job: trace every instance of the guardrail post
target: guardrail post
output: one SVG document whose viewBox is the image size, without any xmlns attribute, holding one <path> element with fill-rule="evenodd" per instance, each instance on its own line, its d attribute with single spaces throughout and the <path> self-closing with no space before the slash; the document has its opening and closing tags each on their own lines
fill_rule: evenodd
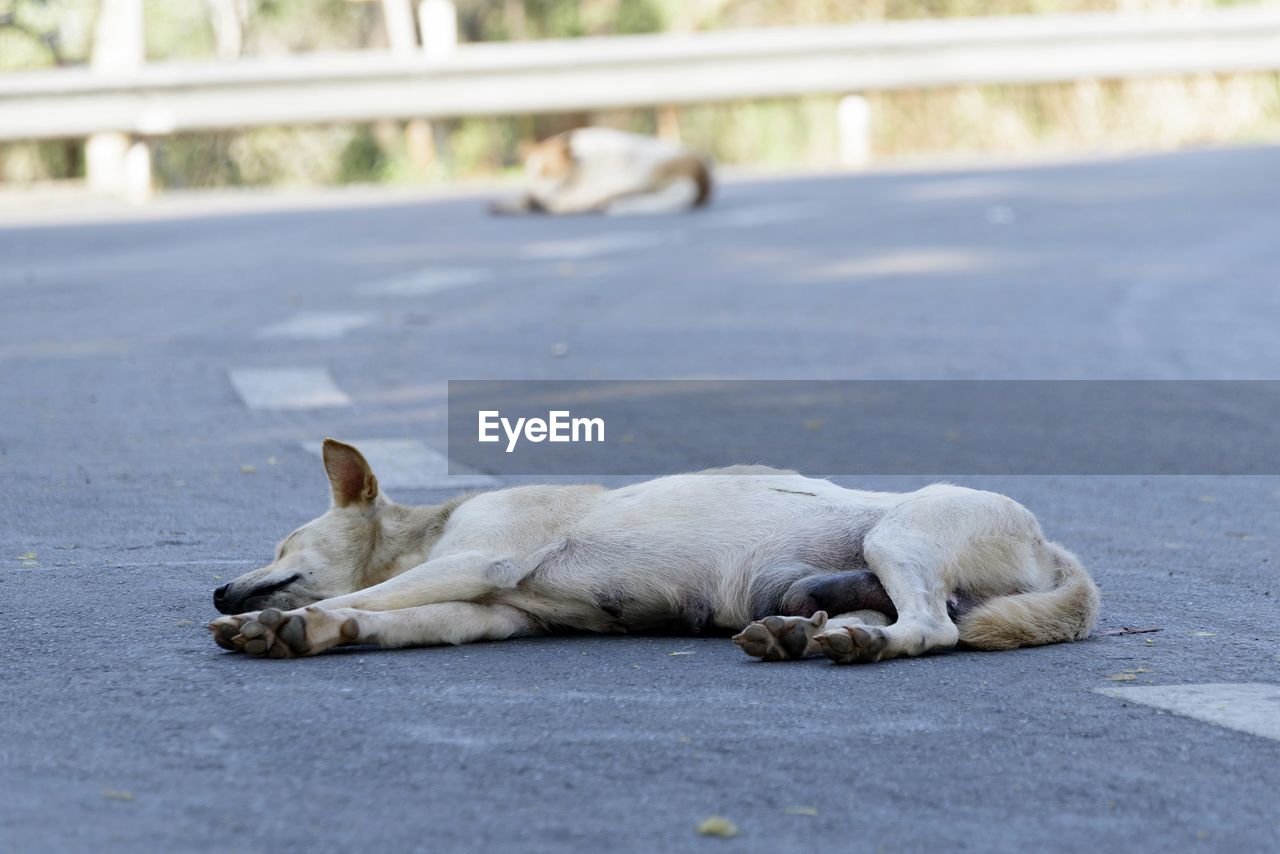
<svg viewBox="0 0 1280 854">
<path fill-rule="evenodd" d="M 680 122 L 678 109 L 670 105 L 658 106 L 655 112 L 657 136 L 661 139 L 679 143 L 681 138 Z"/>
<path fill-rule="evenodd" d="M 389 46 L 392 53 L 398 55 L 410 55 L 416 50 L 417 44 L 411 0 L 382 0 L 384 23 Z"/>
<path fill-rule="evenodd" d="M 871 113 L 869 99 L 859 95 L 847 95 L 840 100 L 837 110 L 837 124 L 839 140 L 839 154 L 841 165 L 850 169 L 862 168 L 868 165 L 871 159 L 871 144 L 870 131 Z"/>
<path fill-rule="evenodd" d="M 152 170 L 152 154 L 150 144 L 144 140 L 135 140 L 127 149 L 124 159 L 124 172 L 125 184 L 123 194 L 125 199 L 134 203 L 141 203 L 147 201 L 153 193 Z"/>
<path fill-rule="evenodd" d="M 421 42 L 421 51 L 428 59 L 437 60 L 447 59 L 455 50 L 458 40 L 457 10 L 452 0 L 424 0 L 417 5 L 418 26 Z M 405 126 L 405 146 L 413 170 L 420 176 L 427 175 L 436 159 L 435 135 L 430 123 L 425 119 L 410 119 Z"/>
<path fill-rule="evenodd" d="M 240 57 L 242 53 L 245 25 L 249 15 L 248 0 L 205 0 L 208 11 L 208 19 L 214 34 L 215 52 L 219 59 L 232 60 Z"/>
<path fill-rule="evenodd" d="M 456 5 L 450 0 L 422 0 L 418 7 L 418 18 L 421 35 L 423 52 L 429 59 L 445 59 L 453 53 L 458 43 L 458 21 Z"/>
<path fill-rule="evenodd" d="M 134 143 L 127 132 L 112 131 L 93 134 L 87 139 L 85 149 L 86 182 L 89 190 L 123 196 L 137 202 L 144 199 L 151 193 L 150 151 L 145 143 Z M 102 0 L 94 38 L 91 66 L 95 72 L 105 74 L 127 74 L 140 68 L 145 60 L 143 12 L 142 0 Z"/>
</svg>

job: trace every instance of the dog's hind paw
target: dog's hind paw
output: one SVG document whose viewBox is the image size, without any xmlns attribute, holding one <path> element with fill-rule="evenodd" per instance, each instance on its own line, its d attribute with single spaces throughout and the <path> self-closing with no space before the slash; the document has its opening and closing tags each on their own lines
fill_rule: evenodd
<svg viewBox="0 0 1280 854">
<path fill-rule="evenodd" d="M 357 640 L 360 633 L 358 621 L 353 617 L 312 607 L 287 612 L 271 609 L 252 614 L 223 617 L 208 624 L 216 643 L 222 648 L 256 657 L 287 658 L 317 654 L 340 644 Z"/>
<path fill-rule="evenodd" d="M 882 628 L 868 625 L 848 625 L 834 628 L 816 635 L 813 640 L 822 654 L 837 664 L 862 663 L 878 661 L 883 657 L 888 645 L 886 634 Z"/>
<path fill-rule="evenodd" d="M 827 622 L 827 613 L 819 610 L 811 617 L 795 617 L 771 616 L 752 623 L 731 639 L 747 654 L 765 661 L 783 661 L 800 659 L 820 651 L 812 640 Z"/>
</svg>

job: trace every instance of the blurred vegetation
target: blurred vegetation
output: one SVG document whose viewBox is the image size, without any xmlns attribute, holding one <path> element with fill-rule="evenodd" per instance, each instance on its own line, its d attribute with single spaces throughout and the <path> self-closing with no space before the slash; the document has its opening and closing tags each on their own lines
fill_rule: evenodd
<svg viewBox="0 0 1280 854">
<path fill-rule="evenodd" d="M 871 95 L 876 160 L 960 155 L 1167 148 L 1192 144 L 1280 139 L 1280 74 L 1263 73 L 1022 87 L 983 87 Z M 654 110 L 624 110 L 587 114 L 345 126 L 262 129 L 154 140 L 156 182 L 170 188 L 425 181 L 497 176 L 517 168 L 520 142 L 588 123 L 656 133 L 660 123 Z M 1054 14 L 1117 10 L 1134 12 L 1230 5 L 1212 0 L 457 0 L 463 41 L 495 41 L 996 14 Z M 684 107 L 666 110 L 662 126 L 721 162 L 770 168 L 823 167 L 836 162 L 835 97 L 806 98 Z M 249 56 L 320 50 L 378 49 L 387 45 L 380 3 L 355 0 L 234 0 L 247 10 L 239 50 Z M 97 0 L 0 0 L 0 71 L 85 63 L 91 47 Z M 144 0 L 148 61 L 210 61 L 216 57 L 217 38 L 209 16 L 215 0 Z M 0 182 L 21 183 L 80 176 L 84 167 L 80 142 L 0 145 Z"/>
</svg>

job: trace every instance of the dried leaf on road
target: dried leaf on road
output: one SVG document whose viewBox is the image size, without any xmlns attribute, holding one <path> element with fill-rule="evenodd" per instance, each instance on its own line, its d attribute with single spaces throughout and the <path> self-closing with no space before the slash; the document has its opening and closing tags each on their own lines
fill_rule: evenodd
<svg viewBox="0 0 1280 854">
<path fill-rule="evenodd" d="M 1118 673 L 1110 675 L 1106 678 L 1110 681 L 1122 682 L 1135 681 L 1137 677 L 1135 674 L 1125 672 L 1123 673 Z"/>
<path fill-rule="evenodd" d="M 738 829 L 734 823 L 722 816 L 709 816 L 698 825 L 697 832 L 704 835 L 730 838 L 737 835 Z"/>
<path fill-rule="evenodd" d="M 1162 627 L 1155 626 L 1141 627 L 1130 627 L 1126 626 L 1117 629 L 1113 629 L 1102 632 L 1101 635 L 1106 636 L 1112 636 L 1158 632 L 1162 630 Z"/>
</svg>

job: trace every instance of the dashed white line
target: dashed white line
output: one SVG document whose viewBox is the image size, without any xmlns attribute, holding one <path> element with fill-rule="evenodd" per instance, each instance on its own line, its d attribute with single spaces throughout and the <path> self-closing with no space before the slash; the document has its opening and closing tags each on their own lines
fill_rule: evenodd
<svg viewBox="0 0 1280 854">
<path fill-rule="evenodd" d="M 230 381 L 246 406 L 251 409 L 299 409 L 352 406 L 352 401 L 336 384 L 325 368 L 285 368 L 251 369 L 232 369 L 229 373 Z"/>
<path fill-rule="evenodd" d="M 705 227 L 747 228 L 798 221 L 817 217 L 822 213 L 816 206 L 805 204 L 778 204 L 748 207 L 732 210 L 709 212 L 697 223 Z"/>
<path fill-rule="evenodd" d="M 494 477 L 478 473 L 449 474 L 449 459 L 418 440 L 390 439 L 351 439 L 349 443 L 360 450 L 377 476 L 379 483 L 388 489 L 462 489 L 487 487 L 498 483 Z M 321 442 L 306 442 L 301 447 L 314 454 L 321 455 Z"/>
<path fill-rule="evenodd" d="M 367 284 L 359 288 L 362 294 L 370 296 L 419 296 L 490 281 L 495 277 L 493 271 L 485 268 L 454 268 L 452 269 L 434 269 L 422 270 L 381 281 Z"/>
<path fill-rule="evenodd" d="M 374 324 L 377 320 L 377 314 L 363 312 L 316 312 L 298 314 L 291 318 L 259 329 L 254 337 L 269 339 L 332 340 L 340 338 L 348 332 Z"/>
<path fill-rule="evenodd" d="M 648 232 L 621 232 L 607 235 L 569 240 L 547 241 L 531 243 L 524 246 L 520 253 L 522 257 L 535 260 L 575 260 L 593 258 L 620 252 L 657 247 L 673 241 L 670 235 Z"/>
<path fill-rule="evenodd" d="M 265 561 L 250 559 L 224 559 L 208 558 L 195 560 L 174 560 L 143 562 L 109 562 L 104 565 L 113 568 L 139 568 L 162 567 L 191 566 L 204 567 L 231 567 L 260 565 Z"/>
<path fill-rule="evenodd" d="M 1267 683 L 1220 683 L 1159 686 L 1134 686 L 1097 689 L 1101 694 L 1165 710 L 1180 715 L 1273 740 L 1280 740 L 1280 685 Z"/>
<path fill-rule="evenodd" d="M 921 181 L 907 184 L 896 191 L 895 196 L 908 201 L 944 201 L 1007 197 L 1018 192 L 1021 188 L 1019 183 L 1011 180 L 995 178 L 956 178 Z"/>
<path fill-rule="evenodd" d="M 906 252 L 890 252 L 853 258 L 803 269 L 796 274 L 800 278 L 811 280 L 825 280 L 956 274 L 994 268 L 1005 262 L 1004 258 L 988 253 L 922 249 Z"/>
</svg>

